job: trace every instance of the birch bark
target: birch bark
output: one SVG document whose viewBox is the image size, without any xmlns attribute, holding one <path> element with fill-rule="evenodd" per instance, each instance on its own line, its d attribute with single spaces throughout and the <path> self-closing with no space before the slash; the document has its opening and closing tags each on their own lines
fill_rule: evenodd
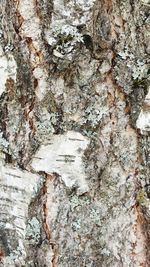
<svg viewBox="0 0 150 267">
<path fill-rule="evenodd" d="M 150 150 L 149 141 L 150 117 L 149 60 L 149 14 L 150 4 L 149 0 L 35 0 L 0 0 L 0 120 L 0 266 L 38 267 L 146 267 L 150 266 L 149 238 L 150 232 L 150 184 L 149 180 Z"/>
</svg>

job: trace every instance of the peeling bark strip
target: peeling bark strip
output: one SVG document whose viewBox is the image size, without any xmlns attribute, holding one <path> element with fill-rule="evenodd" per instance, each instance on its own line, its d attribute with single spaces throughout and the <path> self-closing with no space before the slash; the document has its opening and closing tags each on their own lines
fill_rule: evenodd
<svg viewBox="0 0 150 267">
<path fill-rule="evenodd" d="M 5 93 L 5 85 L 7 82 L 7 80 L 12 79 L 15 83 L 16 79 L 16 70 L 17 68 L 16 63 L 12 54 L 10 52 L 6 58 L 6 56 L 3 50 L 2 46 L 0 46 L 0 71 L 1 83 L 0 90 L 0 94 L 1 96 L 4 91 Z"/>
<path fill-rule="evenodd" d="M 39 178 L 37 175 L 24 171 L 22 171 L 16 168 L 10 167 L 1 166 L 0 179 L 0 188 L 1 192 L 0 197 L 0 238 L 2 254 L 5 254 L 4 263 L 7 266 L 12 266 L 11 258 L 13 259 L 15 264 L 19 264 L 20 267 L 24 262 L 24 258 L 25 260 L 26 254 L 24 244 L 25 237 L 26 231 L 26 221 L 28 217 L 28 206 L 31 200 L 36 194 L 38 190 L 38 184 Z"/>
<path fill-rule="evenodd" d="M 147 131 L 149 134 L 150 128 L 150 88 L 149 86 L 149 91 L 144 101 L 144 103 L 138 119 L 137 122 L 137 128 L 141 129 L 142 133 L 147 134 Z"/>
<path fill-rule="evenodd" d="M 118 1 L 98 0 L 2 0 L 0 4 L 0 120 L 0 267 L 32 267 L 36 266 L 41 267 L 149 267 L 150 263 L 150 253 L 148 249 L 150 242 L 150 150 L 149 136 L 150 124 L 149 55 L 149 22 L 148 15 L 150 4 L 148 0 L 122 0 Z"/>
<path fill-rule="evenodd" d="M 78 187 L 78 194 L 83 194 L 89 191 L 84 168 L 84 165 L 82 161 L 83 152 L 87 148 L 88 144 L 88 139 L 83 136 L 79 133 L 70 131 L 63 135 L 54 135 L 51 140 L 51 144 L 46 145 L 41 147 L 33 159 L 31 166 L 37 172 L 42 171 L 49 174 L 57 173 L 61 176 L 63 181 L 68 188 Z"/>
</svg>

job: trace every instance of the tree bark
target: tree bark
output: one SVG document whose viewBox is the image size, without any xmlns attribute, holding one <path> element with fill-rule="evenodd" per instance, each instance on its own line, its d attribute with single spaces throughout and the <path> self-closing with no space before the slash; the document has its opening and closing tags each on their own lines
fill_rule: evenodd
<svg viewBox="0 0 150 267">
<path fill-rule="evenodd" d="M 150 6 L 149 0 L 41 0 L 0 0 L 0 75 L 1 79 L 0 90 L 0 203 L 0 266 L 53 267 L 146 267 L 150 266 L 150 187 L 149 180 L 150 152 L 149 140 L 150 122 L 150 99 L 148 61 L 150 39 L 149 34 L 148 14 Z"/>
</svg>

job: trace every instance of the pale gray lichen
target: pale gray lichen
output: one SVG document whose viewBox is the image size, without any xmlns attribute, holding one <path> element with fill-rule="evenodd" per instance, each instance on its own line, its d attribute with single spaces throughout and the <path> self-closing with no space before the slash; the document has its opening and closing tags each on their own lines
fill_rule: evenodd
<svg viewBox="0 0 150 267">
<path fill-rule="evenodd" d="M 124 50 L 118 52 L 118 54 L 121 59 L 126 61 L 126 66 L 127 66 L 129 71 L 131 74 L 133 79 L 136 80 L 136 79 L 140 80 L 147 77 L 148 67 L 148 65 L 145 60 L 141 59 L 143 60 L 138 59 L 138 60 L 135 59 L 135 55 L 130 51 L 128 47 L 125 47 Z"/>
<path fill-rule="evenodd" d="M 90 8 L 91 10 L 91 8 L 94 4 L 96 1 L 97 0 L 85 0 L 87 1 L 83 0 L 75 0 L 77 1 L 73 1 L 77 6 L 81 8 L 81 6 L 84 11 L 88 11 Z"/>
<path fill-rule="evenodd" d="M 129 59 L 133 60 L 135 57 L 126 46 L 124 49 L 124 50 L 118 52 L 118 55 L 124 60 Z"/>
<path fill-rule="evenodd" d="M 136 79 L 140 80 L 147 77 L 148 67 L 147 63 L 146 65 L 145 62 L 138 60 L 137 59 L 136 65 L 132 66 L 132 76 L 135 81 Z"/>
<path fill-rule="evenodd" d="M 46 108 L 44 108 L 40 111 L 40 115 L 38 119 L 35 123 L 36 129 L 36 138 L 37 138 L 39 142 L 47 142 L 47 138 L 50 138 L 54 132 L 54 126 L 57 122 L 57 114 L 55 113 L 51 113 L 47 112 Z"/>
<path fill-rule="evenodd" d="M 47 40 L 50 45 L 54 47 L 55 47 L 56 51 L 57 51 L 64 54 L 70 53 L 73 49 L 76 44 L 79 43 L 83 42 L 83 39 L 81 34 L 80 34 L 75 26 L 73 26 L 66 24 L 62 25 L 62 22 L 60 21 L 55 24 L 48 34 Z"/>
<path fill-rule="evenodd" d="M 71 228 L 75 231 L 79 230 L 81 227 L 81 219 L 78 219 L 74 221 L 71 226 L 73 227 Z"/>
<path fill-rule="evenodd" d="M 8 150 L 9 143 L 3 136 L 3 132 L 0 132 L 0 151 L 7 152 Z"/>
<path fill-rule="evenodd" d="M 13 50 L 14 48 L 14 46 L 10 43 L 9 43 L 5 46 L 4 51 L 5 49 L 5 53 L 7 53 Z"/>
<path fill-rule="evenodd" d="M 141 0 L 142 4 L 144 5 L 148 5 L 149 7 L 150 3 L 150 0 Z"/>
<path fill-rule="evenodd" d="M 107 115 L 108 109 L 108 108 L 105 104 L 105 96 L 102 98 L 100 100 L 98 96 L 94 97 L 96 98 L 91 98 L 90 103 L 85 110 L 85 115 L 83 121 L 83 123 L 87 123 L 87 121 L 90 126 L 94 127 L 103 120 L 103 118 Z"/>
<path fill-rule="evenodd" d="M 102 225 L 101 224 L 101 215 L 98 209 L 92 209 L 91 214 L 90 212 L 90 217 L 94 223 L 98 226 Z"/>
<path fill-rule="evenodd" d="M 72 211 L 73 211 L 79 206 L 85 205 L 89 205 L 91 203 L 90 198 L 89 198 L 86 196 L 85 196 L 81 198 L 76 195 L 73 195 L 70 199 L 70 206 Z"/>
<path fill-rule="evenodd" d="M 22 241 L 23 240 L 19 240 L 19 244 L 16 250 L 10 253 L 9 256 L 7 256 L 4 260 L 4 266 L 10 266 L 14 267 L 15 266 L 19 266 L 24 267 L 26 265 L 25 261 L 26 253 L 24 249 L 24 247 Z"/>
<path fill-rule="evenodd" d="M 34 217 L 30 220 L 32 221 L 29 221 L 26 229 L 26 240 L 28 240 L 28 243 L 34 245 L 39 243 L 40 238 L 41 234 L 40 223 L 37 219 L 38 218 Z"/>
</svg>

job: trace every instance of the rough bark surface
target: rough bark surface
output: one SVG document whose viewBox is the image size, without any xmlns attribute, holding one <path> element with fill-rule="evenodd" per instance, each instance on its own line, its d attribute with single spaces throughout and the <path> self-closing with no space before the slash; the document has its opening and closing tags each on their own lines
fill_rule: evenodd
<svg viewBox="0 0 150 267">
<path fill-rule="evenodd" d="M 149 0 L 5 0 L 0 0 L 0 162 L 0 266 L 21 267 L 78 267 L 150 267 L 150 183 L 149 179 L 150 155 L 149 137 L 150 127 L 150 100 L 148 58 L 150 52 L 149 23 L 149 13 L 150 5 Z"/>
</svg>

